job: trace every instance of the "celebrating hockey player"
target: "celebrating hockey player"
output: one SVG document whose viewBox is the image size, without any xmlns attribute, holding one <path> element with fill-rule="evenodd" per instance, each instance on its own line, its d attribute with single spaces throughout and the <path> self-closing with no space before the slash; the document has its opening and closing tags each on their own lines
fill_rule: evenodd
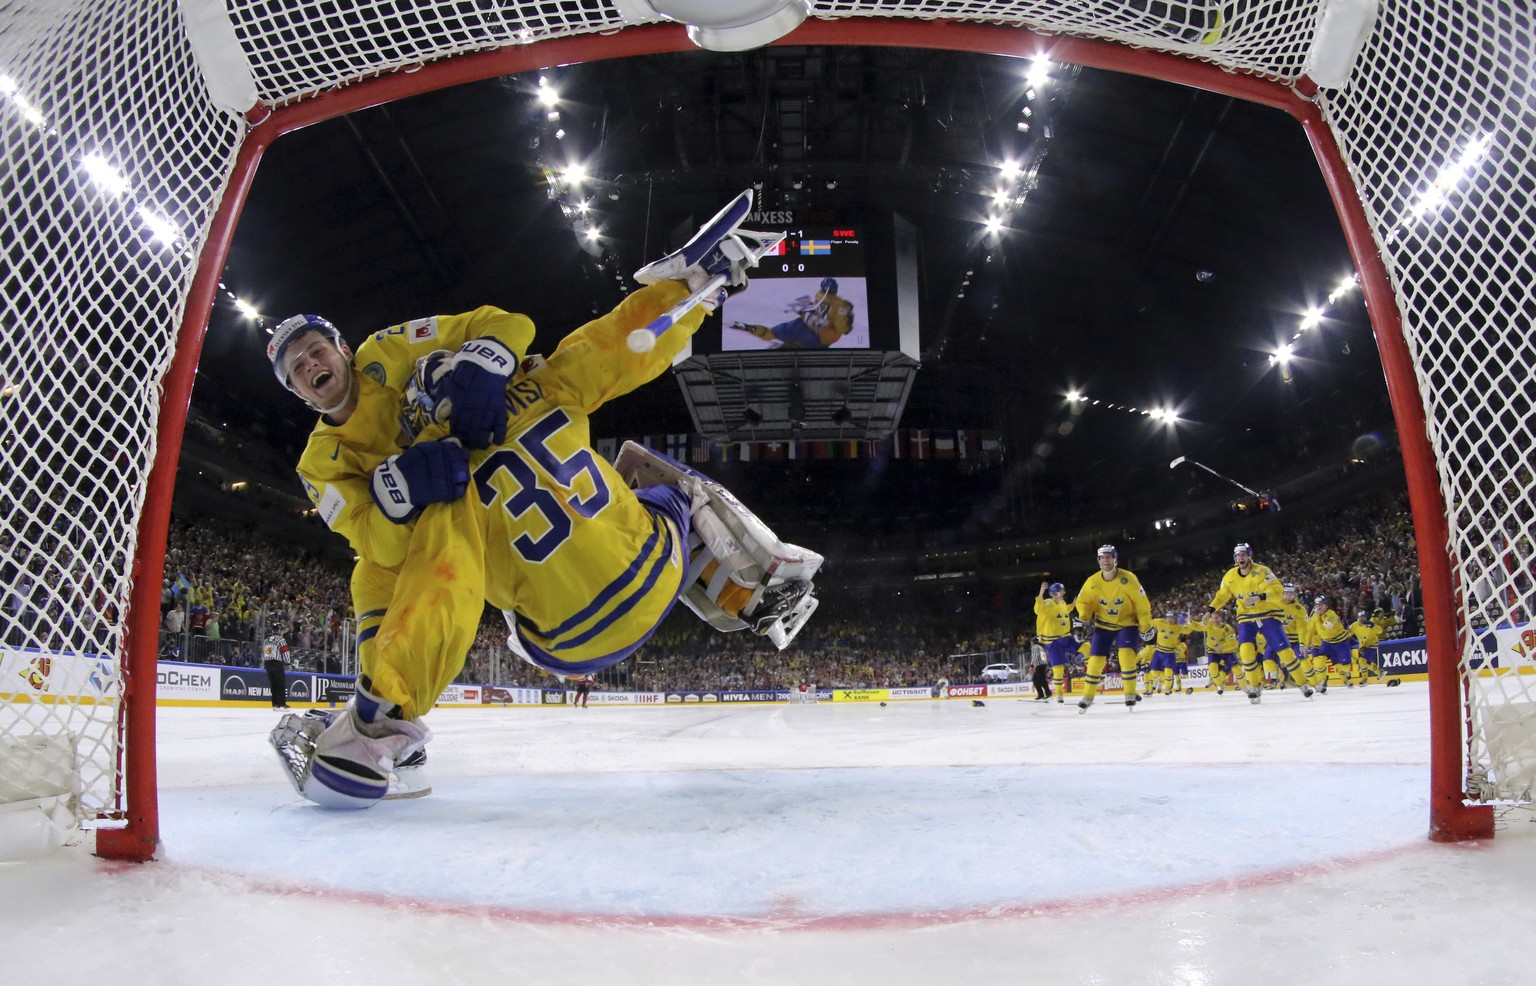
<svg viewBox="0 0 1536 986">
<path fill-rule="evenodd" d="M 1074 626 L 1075 635 L 1089 639 L 1090 647 L 1084 678 L 1084 694 L 1078 703 L 1079 713 L 1085 713 L 1094 701 L 1103 679 L 1103 672 L 1112 648 L 1116 651 L 1122 675 L 1125 705 L 1130 708 L 1138 702 L 1136 680 L 1138 665 L 1136 647 L 1138 640 L 1149 644 L 1157 636 L 1151 625 L 1150 604 L 1138 578 L 1130 572 L 1119 567 L 1117 548 L 1103 544 L 1096 553 L 1100 571 L 1088 577 L 1075 600 L 1079 620 Z"/>
<path fill-rule="evenodd" d="M 1235 600 L 1240 660 L 1247 684 L 1246 693 L 1253 704 L 1260 703 L 1264 678 L 1257 646 L 1257 638 L 1261 633 L 1267 641 L 1286 642 L 1288 638 L 1278 616 L 1282 602 L 1282 584 L 1270 569 L 1253 561 L 1251 546 L 1241 542 L 1233 549 L 1234 566 L 1223 576 L 1219 589 L 1209 605 L 1209 612 L 1221 610 L 1230 601 Z M 1298 656 L 1288 643 L 1282 643 L 1277 652 L 1282 674 L 1304 681 Z M 1314 690 L 1303 682 L 1302 695 L 1310 698 Z"/>
<path fill-rule="evenodd" d="M 1057 701 L 1063 702 L 1066 667 L 1073 649 L 1078 645 L 1071 634 L 1073 605 L 1065 599 L 1065 586 L 1062 582 L 1048 583 L 1042 582 L 1039 594 L 1034 603 L 1037 642 L 1044 648 Z"/>
<path fill-rule="evenodd" d="M 679 597 L 720 630 L 750 629 L 785 647 L 816 607 L 811 581 L 822 557 L 780 541 L 718 484 L 659 454 L 629 444 L 614 466 L 594 454 L 587 418 L 597 408 L 663 373 L 701 321 L 782 236 L 739 229 L 752 204 L 746 191 L 706 224 L 684 248 L 636 272 L 643 286 L 612 311 L 565 336 L 548 359 L 525 355 L 535 333 L 530 319 L 487 306 L 466 314 L 425 318 L 379 331 L 353 354 L 332 324 L 314 315 L 296 315 L 278 326 L 266 351 L 277 379 L 321 414 L 297 469 L 305 489 L 327 526 L 346 537 L 358 556 L 352 580 L 362 671 L 354 698 L 340 715 L 285 719 L 272 738 L 301 795 L 334 807 L 365 807 L 385 796 L 395 767 L 420 753 L 431 735 L 420 720 L 461 669 L 487 601 L 504 612 L 511 631 L 508 646 L 522 659 L 560 678 L 580 678 L 621 661 L 645 643 Z M 646 352 L 632 351 L 630 333 L 656 325 L 671 325 Z"/>
</svg>

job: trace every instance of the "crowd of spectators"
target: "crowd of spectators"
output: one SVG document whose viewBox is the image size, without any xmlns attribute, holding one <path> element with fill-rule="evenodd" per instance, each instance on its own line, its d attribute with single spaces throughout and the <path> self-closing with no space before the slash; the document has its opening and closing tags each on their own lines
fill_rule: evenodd
<svg viewBox="0 0 1536 986">
<path fill-rule="evenodd" d="M 777 652 L 763 637 L 715 632 L 679 605 L 635 658 L 604 673 L 604 687 L 649 691 L 789 688 L 806 681 L 824 687 L 894 687 L 977 681 L 986 664 L 1009 663 L 1025 670 L 1032 660 L 1034 586 L 997 593 L 904 590 L 887 593 L 833 585 L 823 589 L 823 605 L 788 650 Z M 180 518 L 172 524 L 163 597 L 162 657 L 255 667 L 259 660 L 259 642 L 270 627 L 281 626 L 300 669 L 350 672 L 348 566 L 307 546 L 269 541 L 260 529 L 209 517 Z M 1359 610 L 1381 610 L 1401 636 L 1418 632 L 1418 568 L 1406 495 L 1399 492 L 1366 499 L 1314 522 L 1275 527 L 1253 546 L 1256 559 L 1299 588 L 1303 602 L 1325 593 L 1347 621 Z M 556 683 L 548 675 L 517 660 L 505 646 L 508 629 L 500 614 L 488 609 L 459 681 L 532 688 Z M 1226 566 L 1196 565 L 1184 570 L 1161 569 L 1143 576 L 1156 614 L 1169 610 L 1202 614 Z"/>
</svg>

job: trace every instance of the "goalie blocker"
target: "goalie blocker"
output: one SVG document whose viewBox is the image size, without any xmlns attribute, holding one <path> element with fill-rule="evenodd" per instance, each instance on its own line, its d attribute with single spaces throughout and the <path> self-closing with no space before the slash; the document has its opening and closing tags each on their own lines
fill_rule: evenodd
<svg viewBox="0 0 1536 986">
<path fill-rule="evenodd" d="M 632 488 L 668 485 L 679 487 L 692 498 L 689 569 L 682 601 L 702 619 L 724 632 L 748 629 L 767 638 L 781 651 L 791 642 L 819 605 L 812 581 L 824 559 L 813 551 L 780 541 L 769 528 L 723 486 L 670 457 L 632 442 L 624 443 L 614 467 Z M 720 599 L 729 581 L 751 593 L 736 615 L 721 606 Z"/>
</svg>

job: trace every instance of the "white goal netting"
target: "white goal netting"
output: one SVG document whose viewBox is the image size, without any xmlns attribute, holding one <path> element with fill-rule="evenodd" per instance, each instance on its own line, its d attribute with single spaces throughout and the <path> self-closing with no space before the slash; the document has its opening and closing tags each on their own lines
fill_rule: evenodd
<svg viewBox="0 0 1536 986">
<path fill-rule="evenodd" d="M 0 534 L 0 740 L 65 736 L 79 761 L 78 818 L 110 824 L 131 814 L 124 784 L 121 698 L 154 678 L 154 635 L 124 629 L 158 601 L 169 478 L 180 436 L 188 394 L 177 370 L 194 365 L 212 289 L 196 268 L 250 125 L 241 107 L 221 108 L 210 94 L 250 90 L 264 109 L 291 105 L 361 81 L 468 54 L 586 36 L 599 53 L 627 28 L 659 20 L 641 0 L 353 1 L 301 5 L 277 0 L 22 0 L 0 4 L 0 238 L 6 260 L 0 272 L 0 465 L 9 496 Z M 1536 56 L 1527 4 L 1397 0 L 1384 4 L 1348 88 L 1321 92 L 1316 100 L 1347 165 L 1401 312 L 1413 379 L 1392 389 L 1411 421 L 1421 404 L 1435 462 L 1416 477 L 1449 506 L 1430 526 L 1450 562 L 1450 579 L 1426 577 L 1425 593 L 1454 614 L 1454 646 L 1430 659 L 1457 662 L 1465 691 L 1462 785 L 1474 800 L 1530 799 L 1536 735 L 1532 725 L 1531 548 L 1533 301 L 1533 66 Z M 909 24 L 914 47 L 945 21 L 1091 38 L 1193 58 L 1234 73 L 1290 84 L 1300 81 L 1324 10 L 1360 6 L 1360 0 L 1033 0 L 823 1 L 811 3 L 813 23 L 840 43 L 858 44 L 870 24 Z M 190 326 L 188 347 L 176 351 L 184 313 Z M 225 245 L 216 242 L 209 256 L 216 273 Z"/>
</svg>

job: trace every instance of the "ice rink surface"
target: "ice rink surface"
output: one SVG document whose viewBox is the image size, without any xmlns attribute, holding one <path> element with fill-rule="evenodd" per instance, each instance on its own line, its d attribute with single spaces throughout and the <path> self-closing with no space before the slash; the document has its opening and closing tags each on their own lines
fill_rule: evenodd
<svg viewBox="0 0 1536 986">
<path fill-rule="evenodd" d="M 80 847 L 0 868 L 0 921 L 7 933 L 4 982 L 32 986 L 86 973 L 120 983 L 272 985 L 289 979 L 388 984 L 1006 983 L 1497 984 L 1529 981 L 1536 900 L 1536 814 L 1507 811 L 1492 842 L 1446 845 L 1428 842 L 1427 686 L 1372 686 L 1305 700 L 1289 689 L 1253 708 L 1241 694 L 1150 697 L 1131 713 L 1111 694 L 1083 716 L 1071 705 L 1007 698 L 867 704 L 439 710 L 430 715 L 433 795 L 353 813 L 328 812 L 295 797 L 265 740 L 278 715 L 268 710 L 159 710 L 163 853 L 150 865 L 106 864 Z"/>
</svg>

